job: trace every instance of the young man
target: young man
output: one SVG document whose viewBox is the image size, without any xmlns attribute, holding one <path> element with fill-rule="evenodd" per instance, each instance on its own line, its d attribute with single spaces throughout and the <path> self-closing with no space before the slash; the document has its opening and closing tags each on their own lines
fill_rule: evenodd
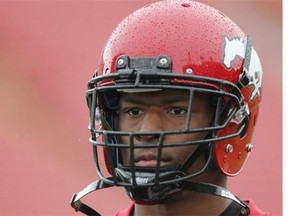
<svg viewBox="0 0 288 216">
<path fill-rule="evenodd" d="M 176 0 L 157 2 L 136 11 L 119 24 L 110 37 L 103 51 L 99 66 L 94 77 L 89 83 L 87 94 L 87 100 L 90 111 L 90 129 L 92 136 L 90 140 L 93 145 L 96 168 L 100 179 L 73 196 L 71 204 L 75 209 L 89 215 L 98 213 L 79 200 L 88 193 L 112 186 L 122 186 L 134 203 L 127 209 L 117 213 L 119 215 L 270 215 L 256 208 L 251 200 L 243 201 L 227 190 L 227 178 L 238 174 L 253 147 L 251 140 L 257 117 L 261 95 L 262 71 L 260 61 L 249 37 L 234 23 L 220 12 L 206 5 L 197 2 Z M 98 160 L 99 150 L 104 152 L 104 162 L 108 172 L 103 171 L 102 160 Z"/>
</svg>

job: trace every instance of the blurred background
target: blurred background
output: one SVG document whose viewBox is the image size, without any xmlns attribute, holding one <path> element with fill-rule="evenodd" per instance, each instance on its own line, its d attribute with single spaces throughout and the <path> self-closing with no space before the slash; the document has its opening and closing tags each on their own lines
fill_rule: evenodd
<svg viewBox="0 0 288 216">
<path fill-rule="evenodd" d="M 88 141 L 88 111 L 86 107 L 85 94 L 87 83 L 96 68 L 101 51 L 109 35 L 119 22 L 133 11 L 153 1 L 64 1 L 26 1 L 0 1 L 0 153 L 0 180 L 1 202 L 0 215 L 77 215 L 69 204 L 72 195 L 97 178 L 94 167 L 91 146 Z M 240 175 L 230 179 L 230 190 L 243 199 L 252 198 L 258 207 L 278 215 L 282 215 L 282 1 L 247 1 L 209 0 L 204 2 L 222 11 L 239 25 L 252 39 L 261 59 L 264 72 L 263 98 L 261 110 L 253 142 L 254 150 Z M 104 215 L 114 215 L 118 210 L 126 208 L 130 202 L 121 188 L 112 188 L 92 194 L 85 200 Z"/>
</svg>

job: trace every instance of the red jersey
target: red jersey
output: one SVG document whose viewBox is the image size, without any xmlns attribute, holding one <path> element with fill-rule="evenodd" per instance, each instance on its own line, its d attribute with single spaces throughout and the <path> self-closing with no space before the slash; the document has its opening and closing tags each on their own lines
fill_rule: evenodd
<svg viewBox="0 0 288 216">
<path fill-rule="evenodd" d="M 272 214 L 270 213 L 265 212 L 257 208 L 252 200 L 248 200 L 244 201 L 248 204 L 250 211 L 250 216 L 272 216 Z M 129 207 L 117 213 L 116 212 L 116 216 L 129 216 L 133 214 L 134 206 L 134 204 L 131 204 Z"/>
</svg>

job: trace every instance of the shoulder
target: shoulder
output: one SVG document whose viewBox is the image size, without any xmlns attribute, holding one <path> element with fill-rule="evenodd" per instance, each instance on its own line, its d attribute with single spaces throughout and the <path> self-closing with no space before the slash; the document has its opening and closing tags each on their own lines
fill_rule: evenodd
<svg viewBox="0 0 288 216">
<path fill-rule="evenodd" d="M 252 200 L 246 200 L 244 201 L 248 204 L 250 211 L 250 216 L 273 216 L 273 214 L 266 212 L 263 211 L 258 208 Z"/>
<path fill-rule="evenodd" d="M 116 216 L 128 216 L 132 215 L 134 208 L 134 203 L 132 204 L 128 207 L 127 208 L 116 213 Z"/>
</svg>

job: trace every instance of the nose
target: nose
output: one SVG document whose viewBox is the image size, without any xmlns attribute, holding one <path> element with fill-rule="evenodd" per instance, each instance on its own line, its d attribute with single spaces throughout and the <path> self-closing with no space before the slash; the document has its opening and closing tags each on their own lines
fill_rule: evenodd
<svg viewBox="0 0 288 216">
<path fill-rule="evenodd" d="M 143 133 L 149 133 L 147 134 L 142 134 L 135 136 L 135 138 L 138 142 L 143 143 L 158 143 L 159 141 L 160 134 L 158 133 L 153 133 L 156 132 L 163 131 L 164 129 L 164 125 L 163 118 L 160 113 L 156 112 L 152 112 L 150 113 L 148 112 L 140 123 L 138 132 Z"/>
</svg>

